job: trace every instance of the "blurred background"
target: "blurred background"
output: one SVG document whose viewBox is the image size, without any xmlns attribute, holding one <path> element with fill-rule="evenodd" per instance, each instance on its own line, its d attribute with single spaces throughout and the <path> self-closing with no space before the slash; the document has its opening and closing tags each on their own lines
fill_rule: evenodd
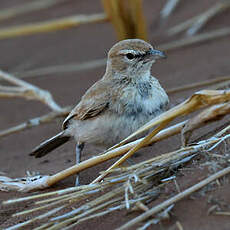
<svg viewBox="0 0 230 230">
<path fill-rule="evenodd" d="M 168 58 L 158 62 L 152 67 L 152 74 L 158 78 L 164 88 L 168 90 L 172 107 L 184 100 L 194 92 L 211 86 L 211 82 L 219 83 L 230 80 L 230 0 L 195 0 L 191 1 L 171 0 L 132 0 L 106 0 L 102 1 L 78 0 L 0 0 L 0 70 L 1 70 L 51 93 L 55 101 L 61 108 L 77 104 L 85 90 L 102 77 L 105 71 L 105 61 L 108 51 L 118 40 L 128 38 L 143 38 L 159 49 L 165 50 Z M 74 162 L 74 143 L 68 144 L 58 149 L 55 154 L 51 154 L 43 159 L 36 159 L 29 157 L 27 153 L 35 146 L 43 140 L 53 135 L 61 129 L 62 117 L 48 123 L 9 135 L 0 135 L 0 170 L 11 176 L 23 176 L 26 170 L 39 171 L 43 174 L 51 174 L 71 166 Z M 0 130 L 5 130 L 36 117 L 49 113 L 52 109 L 37 100 L 26 100 L 22 97 L 1 97 L 0 104 Z M 145 151 L 154 155 L 156 151 L 164 153 L 180 146 L 180 137 L 177 136 L 157 144 Z M 88 183 L 93 179 L 92 175 L 104 169 L 104 164 L 83 173 L 83 183 Z M 83 159 L 87 159 L 95 153 L 95 148 L 87 145 Z M 73 178 L 63 181 L 66 187 L 72 184 Z M 0 81 L 2 86 L 10 86 L 9 82 Z M 211 225 L 215 227 L 215 221 L 210 220 Z M 143 154 L 139 160 L 147 159 Z M 196 224 L 193 229 L 198 229 Z"/>
</svg>

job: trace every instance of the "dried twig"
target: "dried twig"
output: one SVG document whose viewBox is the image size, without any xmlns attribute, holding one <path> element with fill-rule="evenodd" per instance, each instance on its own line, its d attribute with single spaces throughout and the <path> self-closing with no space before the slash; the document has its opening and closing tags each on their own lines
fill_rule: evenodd
<svg viewBox="0 0 230 230">
<path fill-rule="evenodd" d="M 185 146 L 186 146 L 188 141 L 192 134 L 192 131 L 195 129 L 200 127 L 206 123 L 220 119 L 224 116 L 230 113 L 230 102 L 229 102 L 221 104 L 212 106 L 206 109 L 194 117 L 188 120 L 182 130 L 182 145 Z"/>
<path fill-rule="evenodd" d="M 41 225 L 38 229 L 64 229 L 65 226 L 68 230 L 84 221 L 113 212 L 114 211 L 134 206 L 158 196 L 160 191 L 159 189 L 167 184 L 167 182 L 162 184 L 163 180 L 166 181 L 170 171 L 174 173 L 176 168 L 190 161 L 195 156 L 198 151 L 208 149 L 212 149 L 225 140 L 229 135 L 222 136 L 227 132 L 229 132 L 230 126 L 228 126 L 213 137 L 188 148 L 184 148 L 173 152 L 164 154 L 128 167 L 125 167 L 114 170 L 114 175 L 105 179 L 102 183 L 88 185 L 65 189 L 60 191 L 38 194 L 23 198 L 19 198 L 5 202 L 3 204 L 11 204 L 20 202 L 24 202 L 28 200 L 32 201 L 38 199 L 48 197 L 48 199 L 42 200 L 35 203 L 37 207 L 14 214 L 14 216 L 28 215 L 28 214 L 39 211 L 45 212 L 37 217 L 36 217 L 19 224 L 11 227 L 13 230 L 20 226 L 24 227 L 38 219 Z M 169 205 L 165 205 L 164 207 L 159 208 L 156 220 L 157 221 L 168 216 L 168 212 L 173 207 Z M 70 211 L 60 215 L 56 207 L 73 207 L 73 205 L 79 206 Z M 173 203 L 189 194 L 187 193 L 172 201 Z M 48 224 L 47 222 L 47 218 L 50 213 L 54 214 L 56 217 L 48 218 Z M 158 213 L 165 208 L 165 210 L 162 214 Z M 147 214 L 151 210 L 145 209 Z M 83 204 L 79 201 L 83 201 L 88 200 Z M 101 191 L 106 191 L 102 196 Z M 194 191 L 198 189 L 197 185 Z M 185 191 L 179 194 L 185 194 Z M 51 199 L 50 196 L 56 196 Z M 120 187 L 116 185 L 120 183 Z M 125 194 L 125 200 L 123 194 Z"/>
<path fill-rule="evenodd" d="M 184 230 L 183 226 L 182 225 L 179 221 L 176 221 L 176 225 L 178 229 L 179 230 Z"/>
<path fill-rule="evenodd" d="M 160 132 L 160 130 L 164 128 L 171 120 L 172 119 L 170 119 L 163 122 L 152 132 L 144 138 L 136 145 L 131 149 L 123 156 L 111 166 L 101 175 L 95 179 L 92 183 L 95 183 L 100 181 L 106 176 L 110 173 L 111 170 L 117 167 L 123 163 L 126 160 L 130 157 L 137 151 L 141 148 L 145 146 L 156 134 Z"/>
<path fill-rule="evenodd" d="M 230 212 L 218 211 L 219 212 L 215 212 L 212 214 L 216 215 L 229 216 L 230 216 Z"/>
<path fill-rule="evenodd" d="M 224 28 L 216 30 L 210 32 L 202 33 L 198 35 L 195 35 L 191 37 L 182 38 L 182 39 L 174 41 L 164 44 L 160 46 L 160 49 L 165 50 L 172 50 L 178 48 L 179 48 L 197 43 L 198 43 L 214 39 L 221 37 L 226 36 L 230 34 L 230 27 L 225 27 L 227 28 Z"/>
<path fill-rule="evenodd" d="M 122 155 L 132 148 L 139 144 L 144 138 L 132 142 L 118 148 L 114 150 L 109 151 L 105 154 L 100 155 L 80 163 L 77 167 L 74 166 L 52 176 L 41 176 L 40 178 L 36 177 L 32 177 L 27 180 L 23 179 L 22 181 L 9 178 L 8 177 L 0 178 L 0 189 L 9 190 L 16 190 L 25 192 L 33 190 L 42 189 L 48 187 L 69 176 L 75 174 L 75 170 L 80 171 L 101 163 L 108 160 L 116 157 Z M 154 136 L 146 145 L 148 145 L 155 142 L 176 134 L 180 132 L 185 122 L 180 123 L 159 132 L 158 135 Z"/>
<path fill-rule="evenodd" d="M 176 93 L 192 89 L 200 87 L 212 85 L 217 83 L 222 82 L 228 81 L 230 80 L 230 76 L 226 76 L 220 77 L 219 75 L 219 77 L 205 81 L 203 81 L 199 82 L 186 85 L 183 86 L 170 89 L 167 90 L 167 93 L 170 94 Z M 212 89 L 217 89 L 215 85 Z"/>
<path fill-rule="evenodd" d="M 174 205 L 171 205 L 164 210 L 156 215 L 156 217 L 154 217 L 154 218 L 147 221 L 144 225 L 139 228 L 136 229 L 138 230 L 144 230 L 149 229 L 147 228 L 151 226 L 151 225 L 159 223 L 161 221 L 166 220 L 170 218 L 170 211 L 173 209 Z"/>
<path fill-rule="evenodd" d="M 170 15 L 175 9 L 180 2 L 180 0 L 168 0 L 164 6 L 160 13 L 162 19 L 165 19 L 169 17 Z"/>
<path fill-rule="evenodd" d="M 54 119 L 67 116 L 70 111 L 71 111 L 72 107 L 66 107 L 58 111 L 53 111 L 47 114 L 40 117 L 33 118 L 16 126 L 10 128 L 2 131 L 0 131 L 0 138 L 11 134 L 19 132 L 23 130 L 38 126 L 39 125 L 46 123 L 52 122 Z"/>
<path fill-rule="evenodd" d="M 128 222 L 116 230 L 122 230 L 127 229 L 140 222 L 155 214 L 173 204 L 188 196 L 205 186 L 221 177 L 222 177 L 230 173 L 230 167 L 228 167 L 212 175 L 198 183 L 180 193 L 169 199 L 154 207 L 142 214 Z"/>
<path fill-rule="evenodd" d="M 39 10 L 48 8 L 52 6 L 61 2 L 64 2 L 64 0 L 38 0 L 40 1 L 36 1 L 30 2 L 26 4 L 21 5 L 17 5 L 17 6 L 12 8 L 6 9 L 0 11 L 0 21 L 1 21 L 27 13 L 28 13 Z"/>
<path fill-rule="evenodd" d="M 209 87 L 209 89 L 221 90 L 228 89 L 230 88 L 230 80 L 226 80 L 228 81 L 221 82 L 212 86 Z"/>
<path fill-rule="evenodd" d="M 84 24 L 102 22 L 106 21 L 107 19 L 106 15 L 103 13 L 98 13 L 100 14 L 86 15 L 76 15 L 63 18 L 59 19 L 56 19 L 38 23 L 32 23 L 20 26 L 14 26 L 6 28 L 0 29 L 0 39 L 4 39 L 9 38 L 20 36 L 42 33 L 54 31 L 65 29 L 78 26 L 82 24 Z"/>
<path fill-rule="evenodd" d="M 169 29 L 168 34 L 170 35 L 174 35 L 187 29 L 187 34 L 189 35 L 193 35 L 199 31 L 209 20 L 218 14 L 222 12 L 230 7 L 230 1 L 228 0 L 222 0 L 217 3 L 212 7 L 207 10 L 201 14 L 190 19 L 173 27 L 174 28 Z"/>
<path fill-rule="evenodd" d="M 144 16 L 143 15 L 142 4 L 142 0 L 129 0 L 125 1 L 121 0 L 104 0 L 102 1 L 104 8 L 104 9 L 109 19 L 113 25 L 116 31 L 119 40 L 130 38 L 140 38 L 145 40 L 147 39 L 147 35 Z"/>
<path fill-rule="evenodd" d="M 98 196 L 93 200 L 88 202 L 84 205 L 79 206 L 79 208 L 73 210 L 61 216 L 56 217 L 51 219 L 51 222 L 55 221 L 55 223 L 60 222 L 60 228 L 68 224 L 73 223 L 78 220 L 83 221 L 85 216 L 93 211 L 94 212 L 98 210 L 100 204 L 108 205 L 107 201 L 111 202 L 111 199 L 116 199 L 123 200 L 122 195 L 124 191 L 124 186 L 116 187 L 113 181 L 115 181 L 113 178 L 109 178 L 101 184 L 97 184 L 77 187 L 63 190 L 59 192 L 50 192 L 46 194 L 39 194 L 23 198 L 8 201 L 3 203 L 8 204 L 18 202 L 24 202 L 27 200 L 32 200 L 44 197 L 58 194 L 58 197 L 51 198 L 44 200 L 36 202 L 39 207 L 28 210 L 16 214 L 13 216 L 26 215 L 32 212 L 38 211 L 42 211 L 43 209 L 52 208 L 56 205 L 73 205 L 74 203 L 78 204 L 80 200 L 88 198 L 93 194 Z M 180 154 L 180 153 L 175 154 L 168 155 L 164 157 L 153 160 L 149 160 L 141 164 L 137 165 L 127 168 L 128 171 L 124 173 L 125 177 L 121 174 L 121 179 L 117 178 L 116 183 L 125 183 L 126 179 L 129 178 L 131 185 L 138 194 L 138 198 L 129 199 L 125 202 L 119 203 L 118 208 L 125 208 L 127 202 L 131 205 L 150 198 L 152 199 L 155 195 L 159 194 L 156 190 L 158 189 L 153 186 L 153 179 L 151 179 L 150 175 L 158 175 L 161 171 L 157 165 L 161 162 L 162 167 L 166 167 L 164 172 L 168 173 L 168 168 L 169 162 L 174 162 L 181 158 L 186 158 L 184 153 Z M 130 179 L 132 179 L 132 175 L 130 177 L 130 172 L 132 173 L 134 167 L 138 170 L 135 174 L 140 178 L 144 177 L 148 181 L 143 182 L 138 180 L 134 183 Z M 112 185 L 113 189 L 111 189 L 106 193 L 101 196 L 100 191 L 110 187 L 110 189 Z M 33 218 L 30 222 L 25 221 L 25 225 L 34 222 Z M 109 209 L 107 212 L 111 210 L 115 211 L 117 209 L 114 207 Z M 171 170 L 179 165 L 175 164 L 171 168 Z M 192 158 L 187 158 L 183 163 L 187 161 Z M 182 164 L 182 161 L 180 159 L 180 164 Z M 155 168 L 156 170 L 151 169 Z M 149 165 L 149 167 L 145 166 Z M 147 192 L 145 195 L 145 191 Z M 97 209 L 93 208 L 96 207 Z"/>
<path fill-rule="evenodd" d="M 230 1 L 228 0 L 223 0 L 219 2 L 211 8 L 206 11 L 206 12 L 199 16 L 199 17 L 187 31 L 187 35 L 191 35 L 190 36 L 195 34 L 211 19 L 218 14 L 222 12 L 230 7 Z"/>
<path fill-rule="evenodd" d="M 17 85 L 17 87 L 7 86 L 0 86 L 0 97 L 23 97 L 27 99 L 39 100 L 40 101 L 49 106 L 52 110 L 61 112 L 60 111 L 62 110 L 60 106 L 55 102 L 51 94 L 47 91 L 41 89 L 29 83 L 15 77 L 10 74 L 7 73 L 0 70 L 0 79 L 2 79 L 7 81 L 13 84 Z"/>
<path fill-rule="evenodd" d="M 106 65 L 106 59 L 96 59 L 98 60 L 94 60 L 82 63 L 75 63 L 62 65 L 46 67 L 41 68 L 33 70 L 26 71 L 24 72 L 20 72 L 16 73 L 18 77 L 22 78 L 38 76 L 42 76 L 55 73 L 55 77 L 58 74 L 60 74 L 72 72 L 76 72 L 86 70 L 94 69 Z"/>
<path fill-rule="evenodd" d="M 30 224 L 31 224 L 36 221 L 40 221 L 40 220 L 48 217 L 51 216 L 59 211 L 65 207 L 63 206 L 59 206 L 61 207 L 58 207 L 44 214 L 39 215 L 35 217 L 34 218 L 22 223 L 17 224 L 9 228 L 12 230 L 16 230 L 20 228 L 24 227 Z"/>
</svg>

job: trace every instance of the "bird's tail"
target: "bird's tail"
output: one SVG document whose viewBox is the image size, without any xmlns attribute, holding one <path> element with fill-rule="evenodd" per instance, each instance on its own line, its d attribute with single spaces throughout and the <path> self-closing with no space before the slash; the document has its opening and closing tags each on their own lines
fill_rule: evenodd
<svg viewBox="0 0 230 230">
<path fill-rule="evenodd" d="M 37 158 L 43 157 L 44 156 L 56 148 L 65 143 L 70 139 L 70 136 L 67 136 L 65 133 L 65 131 L 63 131 L 61 132 L 49 139 L 43 142 L 35 148 L 32 151 L 29 155 L 34 156 Z"/>
</svg>

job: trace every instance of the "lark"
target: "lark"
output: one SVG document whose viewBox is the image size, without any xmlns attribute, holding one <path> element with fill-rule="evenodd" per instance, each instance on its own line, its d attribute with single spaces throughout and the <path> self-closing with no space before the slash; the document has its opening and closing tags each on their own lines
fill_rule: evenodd
<svg viewBox="0 0 230 230">
<path fill-rule="evenodd" d="M 163 52 L 155 49 L 148 43 L 139 39 L 129 39 L 118 42 L 112 47 L 108 53 L 107 64 L 105 73 L 103 77 L 88 89 L 74 109 L 70 113 L 63 122 L 62 131 L 53 137 L 45 141 L 35 148 L 30 154 L 40 158 L 73 138 L 76 142 L 76 164 L 80 163 L 81 153 L 85 144 L 92 144 L 106 148 L 110 147 L 124 139 L 146 123 L 166 110 L 169 102 L 168 96 L 156 78 L 150 74 L 152 65 L 158 59 L 167 57 Z M 80 183 L 77 176 L 76 184 Z"/>
</svg>

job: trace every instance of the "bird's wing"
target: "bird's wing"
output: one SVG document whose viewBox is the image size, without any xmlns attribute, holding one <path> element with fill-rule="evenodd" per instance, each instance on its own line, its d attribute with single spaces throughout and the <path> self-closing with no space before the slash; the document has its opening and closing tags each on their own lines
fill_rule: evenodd
<svg viewBox="0 0 230 230">
<path fill-rule="evenodd" d="M 73 119 L 80 120 L 84 120 L 92 118 L 96 116 L 100 113 L 105 111 L 108 108 L 111 96 L 111 86 L 108 81 L 103 80 L 99 80 L 101 81 L 96 82 L 93 86 L 88 89 L 77 106 L 73 109 L 64 121 L 63 124 L 63 129 L 66 129 L 70 120 Z"/>
</svg>

